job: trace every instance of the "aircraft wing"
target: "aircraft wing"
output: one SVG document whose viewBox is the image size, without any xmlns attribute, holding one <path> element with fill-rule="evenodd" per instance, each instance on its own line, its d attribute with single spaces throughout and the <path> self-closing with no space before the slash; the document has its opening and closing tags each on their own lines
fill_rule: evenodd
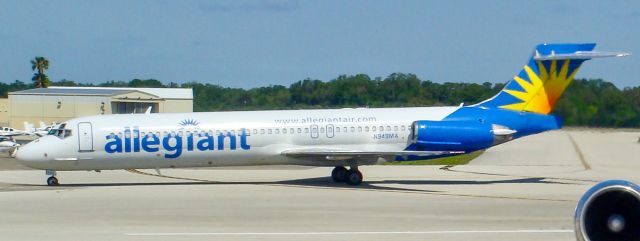
<svg viewBox="0 0 640 241">
<path fill-rule="evenodd" d="M 303 158 L 313 158 L 315 159 L 320 158 L 328 160 L 345 160 L 358 158 L 377 157 L 402 156 L 404 157 L 411 156 L 432 156 L 454 154 L 464 154 L 464 151 L 392 151 L 367 151 L 353 150 L 331 149 L 321 149 L 313 148 L 311 149 L 298 149 L 286 150 L 280 153 L 286 157 Z"/>
<path fill-rule="evenodd" d="M 17 136 L 28 135 L 28 133 L 2 133 L 1 132 L 0 137 L 12 137 Z"/>
</svg>

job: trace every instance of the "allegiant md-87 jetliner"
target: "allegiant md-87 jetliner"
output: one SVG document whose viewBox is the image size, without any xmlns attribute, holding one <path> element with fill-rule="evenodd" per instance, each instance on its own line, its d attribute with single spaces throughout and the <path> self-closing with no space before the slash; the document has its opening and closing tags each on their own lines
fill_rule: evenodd
<svg viewBox="0 0 640 241">
<path fill-rule="evenodd" d="M 528 63 L 497 95 L 480 103 L 468 106 L 392 108 L 365 108 L 297 110 L 135 114 L 104 115 L 78 118 L 62 123 L 48 134 L 16 149 L 11 154 L 26 166 L 47 170 L 47 185 L 58 185 L 55 171 L 125 169 L 149 169 L 252 165 L 289 165 L 334 166 L 331 176 L 334 181 L 358 186 L 364 178 L 357 166 L 392 161 L 426 159 L 461 154 L 485 149 L 520 137 L 561 128 L 559 118 L 549 114 L 583 62 L 592 58 L 624 56 L 629 54 L 593 51 L 595 44 L 538 44 Z"/>
</svg>

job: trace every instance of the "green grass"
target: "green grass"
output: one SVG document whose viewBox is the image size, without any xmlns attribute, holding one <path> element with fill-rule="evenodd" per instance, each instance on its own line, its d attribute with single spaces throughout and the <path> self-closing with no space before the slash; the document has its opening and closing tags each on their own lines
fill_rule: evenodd
<svg viewBox="0 0 640 241">
<path fill-rule="evenodd" d="M 433 159 L 426 160 L 408 161 L 399 161 L 387 162 L 383 165 L 463 165 L 467 164 L 472 160 L 476 158 L 481 155 L 484 151 L 481 150 L 466 154 Z"/>
</svg>

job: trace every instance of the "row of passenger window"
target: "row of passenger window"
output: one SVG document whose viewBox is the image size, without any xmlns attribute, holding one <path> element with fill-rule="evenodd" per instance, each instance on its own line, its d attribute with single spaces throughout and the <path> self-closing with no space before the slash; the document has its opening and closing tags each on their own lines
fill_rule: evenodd
<svg viewBox="0 0 640 241">
<path fill-rule="evenodd" d="M 400 125 L 400 126 L 394 125 L 396 126 L 362 126 L 354 127 L 356 126 L 330 127 L 318 127 L 315 131 L 320 133 L 331 132 L 331 127 L 335 133 L 362 132 L 375 132 L 392 131 L 396 132 L 401 131 L 403 132 L 411 129 L 411 126 Z M 308 127 L 302 128 L 267 128 L 245 129 L 247 136 L 262 134 L 293 134 L 297 133 L 300 134 L 304 133 L 307 134 L 314 130 Z M 215 132 L 211 130 L 191 131 L 185 131 L 186 136 L 196 135 L 199 136 L 205 136 L 206 134 L 213 135 L 219 135 L 223 133 L 233 135 L 242 135 L 243 131 L 242 129 L 240 130 L 216 130 Z M 182 136 L 183 132 L 166 132 L 168 131 L 160 132 L 145 132 L 140 132 L 140 136 L 146 136 L 151 137 L 152 134 L 161 135 L 168 135 L 173 136 L 177 135 Z M 121 131 L 118 133 L 111 133 L 111 135 L 123 136 Z M 125 137 L 129 138 L 132 133 L 127 132 Z"/>
<path fill-rule="evenodd" d="M 337 133 L 360 132 L 371 132 L 396 131 L 394 132 L 410 130 L 411 127 L 402 125 L 398 126 L 396 125 L 394 126 L 359 126 L 327 127 L 318 127 L 317 130 L 320 133 L 330 132 L 333 131 Z M 257 129 L 249 129 L 248 132 L 254 134 L 293 134 L 297 133 L 300 134 L 305 133 L 305 134 L 309 133 L 314 129 L 307 127 L 303 128 L 289 128 L 265 129 L 261 128 Z"/>
</svg>

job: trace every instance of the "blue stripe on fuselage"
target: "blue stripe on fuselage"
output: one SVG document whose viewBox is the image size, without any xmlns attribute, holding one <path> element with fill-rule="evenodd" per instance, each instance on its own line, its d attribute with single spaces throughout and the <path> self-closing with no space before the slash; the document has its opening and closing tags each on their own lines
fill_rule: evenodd
<svg viewBox="0 0 640 241">
<path fill-rule="evenodd" d="M 458 122 L 462 125 L 466 125 L 475 121 L 485 123 L 489 126 L 496 124 L 517 132 L 513 134 L 513 139 L 519 138 L 525 136 L 542 132 L 561 128 L 561 119 L 552 115 L 546 115 L 528 112 L 522 112 L 503 109 L 479 107 L 475 106 L 468 106 L 460 108 L 443 119 L 442 121 Z M 425 160 L 457 155 L 460 154 L 449 154 L 447 155 L 425 156 L 409 156 L 405 158 L 399 156 L 395 158 L 397 161 L 420 160 Z M 474 147 L 470 147 L 460 146 L 460 151 L 467 153 L 479 150 Z M 415 150 L 419 148 L 415 144 L 411 144 L 404 150 Z M 442 151 L 440 150 L 431 150 L 434 151 Z"/>
<path fill-rule="evenodd" d="M 507 127 L 508 128 L 517 131 L 514 135 L 514 138 L 516 138 L 551 130 L 560 129 L 562 125 L 561 123 L 561 119 L 552 115 L 546 115 L 529 112 L 514 111 L 505 109 L 479 107 L 473 106 L 468 106 L 460 108 L 443 119 L 443 121 L 469 121 L 473 120 L 490 124 L 495 124 Z"/>
</svg>

